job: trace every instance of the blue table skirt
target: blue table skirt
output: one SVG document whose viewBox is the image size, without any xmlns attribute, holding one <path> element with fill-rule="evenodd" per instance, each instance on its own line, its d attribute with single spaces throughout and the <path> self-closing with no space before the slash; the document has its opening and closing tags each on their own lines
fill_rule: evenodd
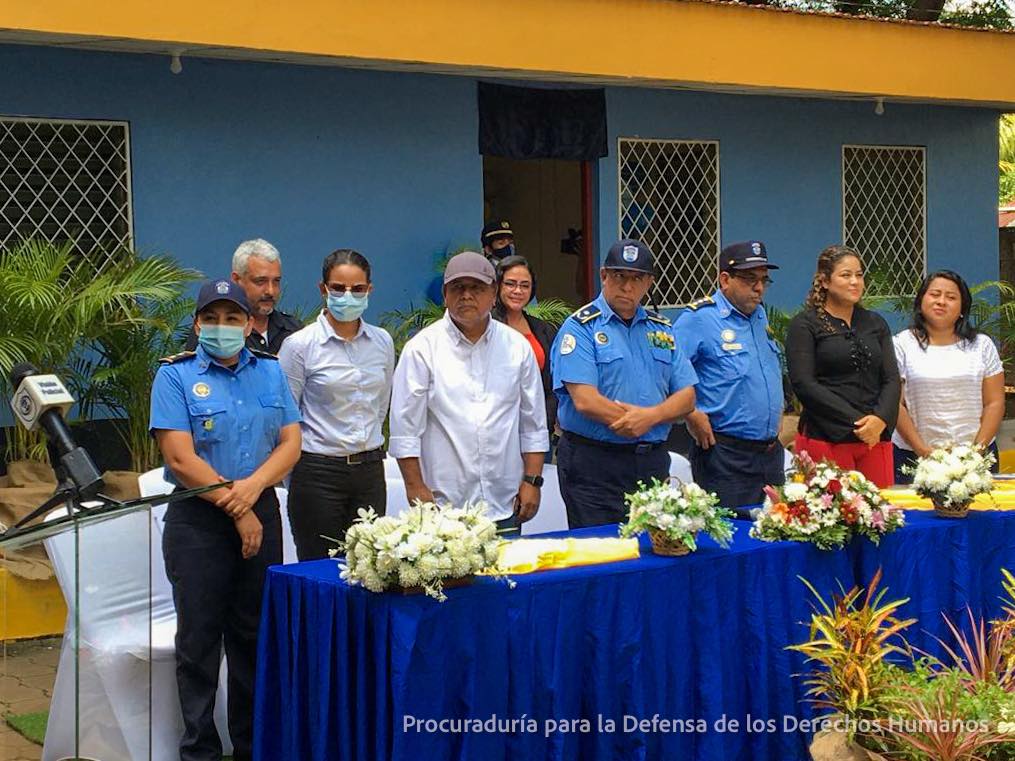
<svg viewBox="0 0 1015 761">
<path fill-rule="evenodd" d="M 810 733 L 797 722 L 813 715 L 796 674 L 806 670 L 802 657 L 784 648 L 806 638 L 811 596 L 797 577 L 802 575 L 826 595 L 841 585 L 865 584 L 880 565 L 890 598 L 911 597 L 902 613 L 921 620 L 908 639 L 916 646 L 941 654 L 935 635 L 947 639 L 941 613 L 964 617 L 966 604 L 978 615 L 1000 615 L 1001 567 L 1015 568 L 1015 513 L 974 512 L 965 520 L 943 520 L 925 512 L 908 512 L 908 525 L 877 546 L 858 540 L 839 552 L 825 552 L 797 543 L 766 544 L 749 538 L 747 522 L 739 522 L 733 548 L 725 552 L 704 539 L 698 553 L 676 559 L 654 556 L 644 541 L 640 560 L 516 576 L 516 589 L 489 578 L 449 592 L 443 605 L 424 596 L 378 595 L 342 583 L 334 560 L 271 568 L 268 576 L 259 644 L 254 756 L 261 761 L 347 759 L 438 761 L 445 759 L 612 761 L 622 759 L 785 761 L 806 758 Z M 579 536 L 614 535 L 615 526 L 573 532 Z M 671 725 L 649 724 L 656 715 Z"/>
</svg>

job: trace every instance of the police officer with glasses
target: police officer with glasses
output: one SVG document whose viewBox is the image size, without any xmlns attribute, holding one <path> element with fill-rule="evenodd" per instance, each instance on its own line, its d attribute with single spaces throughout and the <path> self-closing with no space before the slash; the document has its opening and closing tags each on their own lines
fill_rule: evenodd
<svg viewBox="0 0 1015 761">
<path fill-rule="evenodd" d="M 719 289 L 712 295 L 691 302 L 676 321 L 676 339 L 697 372 L 696 407 L 685 420 L 693 441 L 689 457 L 695 483 L 718 495 L 722 505 L 731 508 L 751 507 L 764 501 L 763 485 L 784 483 L 784 451 L 778 439 L 784 400 L 780 351 L 769 330 L 767 316 L 762 303 L 766 289 L 771 283 L 768 272 L 779 267 L 769 262 L 764 242 L 754 240 L 730 244 L 719 255 Z"/>
</svg>

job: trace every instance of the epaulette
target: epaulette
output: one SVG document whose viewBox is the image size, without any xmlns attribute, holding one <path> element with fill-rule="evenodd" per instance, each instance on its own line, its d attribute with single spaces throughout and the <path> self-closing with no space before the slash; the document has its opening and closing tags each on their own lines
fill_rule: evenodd
<svg viewBox="0 0 1015 761">
<path fill-rule="evenodd" d="M 267 352 L 255 349 L 248 349 L 252 355 L 263 359 L 278 360 L 277 355 Z"/>
<path fill-rule="evenodd" d="M 705 306 L 715 305 L 715 302 L 711 296 L 705 296 L 682 306 L 693 311 Z"/>
<path fill-rule="evenodd" d="M 647 312 L 647 318 L 648 320 L 662 324 L 666 326 L 672 326 L 672 321 L 668 318 L 658 313 L 652 312 Z"/>
<path fill-rule="evenodd" d="M 579 323 L 584 324 L 601 315 L 601 310 L 595 306 L 594 301 L 580 308 L 574 312 L 572 316 L 576 318 Z"/>
<path fill-rule="evenodd" d="M 196 351 L 184 351 L 179 353 L 158 359 L 161 364 L 172 364 L 176 362 L 196 356 Z"/>
</svg>

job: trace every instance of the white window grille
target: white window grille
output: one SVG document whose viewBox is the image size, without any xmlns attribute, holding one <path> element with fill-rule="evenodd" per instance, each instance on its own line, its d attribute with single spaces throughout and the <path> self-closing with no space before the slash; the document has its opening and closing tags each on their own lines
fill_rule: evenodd
<svg viewBox="0 0 1015 761">
<path fill-rule="evenodd" d="M 100 267 L 121 248 L 132 244 L 132 226 L 128 124 L 121 122 L 50 120 L 0 116 L 0 246 L 6 247 L 20 240 L 38 238 L 56 242 L 73 241 L 76 250 Z"/>
<path fill-rule="evenodd" d="M 842 150 L 843 240 L 846 245 L 856 249 L 865 259 L 867 292 L 874 295 L 905 295 L 914 293 L 926 269 L 926 149 L 922 147 L 844 145 Z"/>
<path fill-rule="evenodd" d="M 619 202 L 619 237 L 641 240 L 654 252 L 656 265 L 655 295 L 660 308 L 674 308 L 713 291 L 716 287 L 720 218 L 719 173 L 719 145 L 717 141 L 696 141 L 620 138 L 618 152 Z"/>
</svg>

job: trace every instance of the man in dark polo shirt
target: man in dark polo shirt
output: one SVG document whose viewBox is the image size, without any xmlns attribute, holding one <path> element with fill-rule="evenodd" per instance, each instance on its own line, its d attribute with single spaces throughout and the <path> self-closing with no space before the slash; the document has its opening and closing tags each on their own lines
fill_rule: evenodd
<svg viewBox="0 0 1015 761">
<path fill-rule="evenodd" d="M 281 287 L 281 261 L 279 251 L 270 243 L 262 239 L 252 239 L 239 244 L 233 256 L 231 279 L 241 286 L 251 307 L 254 327 L 245 341 L 248 349 L 277 354 L 283 341 L 304 326 L 293 317 L 276 309 Z M 193 351 L 198 343 L 193 327 L 184 348 Z"/>
</svg>

